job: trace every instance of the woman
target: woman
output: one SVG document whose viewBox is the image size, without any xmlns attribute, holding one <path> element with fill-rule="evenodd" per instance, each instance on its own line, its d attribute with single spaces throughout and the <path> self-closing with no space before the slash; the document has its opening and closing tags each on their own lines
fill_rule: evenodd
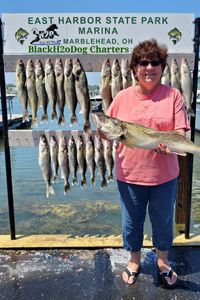
<svg viewBox="0 0 200 300">
<path fill-rule="evenodd" d="M 172 246 L 173 238 L 173 213 L 176 196 L 179 171 L 177 156 L 173 153 L 164 145 L 158 145 L 157 150 L 130 149 L 121 143 L 117 149 L 116 166 L 116 172 L 117 182 L 121 200 L 122 216 L 122 224 L 124 248 L 130 252 L 130 260 L 126 270 L 122 273 L 122 277 L 126 284 L 133 284 L 138 276 L 140 267 L 140 252 L 143 241 L 143 229 L 147 205 L 152 227 L 152 236 L 153 244 L 156 248 L 158 273 L 165 287 L 173 288 L 177 285 L 178 277 L 174 270 L 171 269 L 168 259 L 168 252 Z M 173 130 L 181 135 L 185 135 L 185 132 L 190 129 L 181 94 L 177 89 L 161 84 L 161 79 L 162 73 L 165 67 L 168 55 L 166 46 L 158 44 L 156 40 L 152 39 L 139 43 L 133 50 L 130 65 L 133 72 L 138 82 L 137 86 L 132 86 L 119 92 L 111 104 L 106 114 L 124 121 L 136 123 L 159 130 Z"/>
</svg>

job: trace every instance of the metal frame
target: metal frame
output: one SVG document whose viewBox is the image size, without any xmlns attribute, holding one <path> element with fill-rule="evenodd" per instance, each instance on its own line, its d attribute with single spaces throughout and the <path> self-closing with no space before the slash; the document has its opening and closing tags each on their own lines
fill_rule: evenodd
<svg viewBox="0 0 200 300">
<path fill-rule="evenodd" d="M 3 136 L 5 153 L 6 173 L 7 184 L 8 200 L 9 217 L 10 227 L 10 232 L 11 240 L 16 239 L 15 232 L 15 220 L 14 209 L 13 192 L 12 177 L 10 155 L 10 147 L 9 138 L 11 143 L 16 146 L 25 145 L 30 146 L 30 140 L 27 145 L 27 139 L 26 137 L 22 143 L 22 140 L 19 141 L 19 137 L 14 136 L 16 131 L 10 131 L 10 134 L 8 134 L 7 106 L 6 101 L 5 72 L 14 72 L 16 64 L 17 56 L 3 56 L 3 39 L 2 34 L 3 26 L 0 18 L 0 81 L 3 124 Z M 186 57 L 188 61 L 190 66 L 193 70 L 193 100 L 192 107 L 195 114 L 196 110 L 196 96 L 197 92 L 198 70 L 199 54 L 200 32 L 200 18 L 196 18 L 195 21 L 194 52 L 194 55 L 188 54 L 182 54 L 182 56 Z M 83 66 L 86 72 L 96 72 L 101 70 L 102 63 L 104 59 L 109 57 L 111 59 L 115 58 L 115 55 L 90 55 L 83 55 L 79 57 L 83 60 Z M 185 229 L 185 238 L 189 239 L 191 204 L 192 183 L 193 161 L 193 155 L 189 155 L 189 168 L 190 172 L 189 177 L 190 178 L 187 196 L 187 201 Z M 195 129 L 195 116 L 191 118 L 191 140 L 194 141 Z M 177 62 L 181 62 L 180 61 L 181 54 L 174 53 L 169 55 L 169 62 L 172 57 L 176 58 Z M 44 61 L 44 59 L 51 58 L 53 62 L 56 58 L 54 54 L 50 57 L 44 56 L 34 56 L 34 58 L 39 58 Z M 35 140 L 33 135 L 32 138 L 32 146 L 36 146 L 38 143 L 38 138 L 39 132 L 33 133 L 38 137 Z M 27 54 L 23 56 L 24 62 L 29 58 Z M 116 55 L 120 59 L 126 55 Z M 51 134 L 49 131 L 48 133 L 50 136 Z"/>
</svg>

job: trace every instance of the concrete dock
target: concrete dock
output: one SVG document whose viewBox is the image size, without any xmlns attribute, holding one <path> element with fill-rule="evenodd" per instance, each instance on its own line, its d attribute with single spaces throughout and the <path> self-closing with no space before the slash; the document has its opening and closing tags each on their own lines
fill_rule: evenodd
<svg viewBox="0 0 200 300">
<path fill-rule="evenodd" d="M 90 249 L 75 249 L 21 250 L 0 250 L 0 300 L 37 300 L 41 299 L 50 300 L 110 300 L 129 300 L 133 299 L 137 300 L 148 299 L 188 299 L 200 299 L 200 261 L 199 257 L 200 251 L 198 247 L 174 247 L 170 253 L 170 263 L 179 276 L 179 286 L 173 290 L 168 290 L 157 283 L 156 264 L 156 259 L 155 250 L 148 248 L 142 248 L 141 272 L 135 284 L 131 286 L 125 285 L 121 278 L 121 272 L 126 267 L 129 255 L 126 251 L 120 248 Z"/>
<path fill-rule="evenodd" d="M 0 235 L 0 300 L 37 300 L 41 299 L 48 300 L 113 300 L 174 299 L 178 300 L 183 299 L 200 299 L 200 240 L 199 236 L 194 236 L 189 239 L 185 240 L 183 234 L 174 239 L 174 244 L 169 257 L 171 265 L 179 276 L 179 284 L 176 290 L 168 290 L 158 283 L 157 279 L 156 256 L 155 251 L 150 241 L 144 239 L 144 246 L 142 250 L 141 272 L 135 284 L 131 286 L 125 285 L 121 277 L 121 273 L 125 269 L 129 259 L 129 254 L 122 247 L 122 241 L 121 236 L 90 236 L 76 237 L 61 235 L 53 235 L 17 236 L 15 240 L 11 240 L 7 234 L 6 236 Z"/>
</svg>

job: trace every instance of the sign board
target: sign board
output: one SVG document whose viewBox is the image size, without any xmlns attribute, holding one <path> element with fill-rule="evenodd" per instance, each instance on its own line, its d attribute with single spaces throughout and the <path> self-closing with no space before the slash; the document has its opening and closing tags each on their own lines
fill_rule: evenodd
<svg viewBox="0 0 200 300">
<path fill-rule="evenodd" d="M 45 14 L 43 13 L 37 14 L 27 13 L 23 14 L 3 14 L 2 19 L 4 26 L 4 55 L 36 55 L 54 54 L 58 55 L 75 54 L 129 54 L 137 43 L 146 39 L 155 38 L 161 43 L 166 44 L 170 53 L 193 53 L 194 22 L 194 14 L 156 13 L 82 13 Z"/>
</svg>

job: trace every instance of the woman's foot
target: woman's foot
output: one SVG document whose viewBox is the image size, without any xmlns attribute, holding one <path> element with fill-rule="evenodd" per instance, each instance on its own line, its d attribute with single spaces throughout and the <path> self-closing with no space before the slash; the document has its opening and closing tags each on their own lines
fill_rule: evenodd
<svg viewBox="0 0 200 300">
<path fill-rule="evenodd" d="M 124 282 L 129 285 L 134 284 L 136 280 L 139 273 L 140 265 L 140 251 L 136 252 L 131 252 L 131 258 L 126 269 L 122 272 L 122 277 Z"/>
<path fill-rule="evenodd" d="M 178 277 L 175 271 L 171 269 L 168 259 L 168 251 L 163 251 L 157 250 L 157 254 L 158 258 L 157 263 L 158 269 L 158 273 L 159 277 L 162 281 L 165 286 L 171 288 L 169 287 L 174 287 L 176 286 L 178 281 Z"/>
<path fill-rule="evenodd" d="M 139 267 L 137 271 L 135 271 L 131 270 L 128 266 L 122 273 L 122 277 L 124 282 L 129 285 L 131 285 L 135 283 L 138 275 L 139 275 Z"/>
</svg>

